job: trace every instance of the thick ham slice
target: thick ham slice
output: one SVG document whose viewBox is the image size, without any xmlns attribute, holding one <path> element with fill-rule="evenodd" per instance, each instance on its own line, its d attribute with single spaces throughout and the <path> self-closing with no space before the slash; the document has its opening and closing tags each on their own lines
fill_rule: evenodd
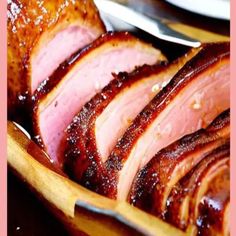
<svg viewBox="0 0 236 236">
<path fill-rule="evenodd" d="M 165 214 L 164 219 L 169 222 L 181 229 L 186 230 L 189 224 L 195 224 L 198 216 L 198 207 L 203 196 L 207 190 L 209 184 L 214 177 L 226 167 L 229 161 L 230 151 L 229 143 L 216 149 L 206 157 L 194 168 L 176 184 L 173 188 L 168 198 L 167 203 L 167 209 Z"/>
<path fill-rule="evenodd" d="M 129 72 L 133 70 L 135 66 L 140 66 L 144 64 L 153 64 L 160 60 L 164 60 L 165 58 L 160 51 L 145 43 L 125 32 L 119 32 L 115 33 L 108 33 L 102 36 L 87 47 L 80 53 L 75 55 L 62 65 L 58 69 L 54 74 L 34 95 L 35 104 L 34 115 L 34 124 L 35 132 L 40 138 L 41 143 L 45 150 L 50 156 L 56 164 L 63 165 L 63 155 L 62 157 L 63 146 L 61 142 L 66 128 L 70 123 L 75 115 L 79 112 L 83 105 L 87 102 L 97 93 L 113 79 L 112 72 L 126 71 Z M 102 95 L 105 99 L 105 94 Z M 55 85 L 55 80 L 57 84 Z"/>
<path fill-rule="evenodd" d="M 42 81 L 48 78 L 59 65 L 61 63 L 75 52 L 91 42 L 105 32 L 105 27 L 101 20 L 98 12 L 92 0 L 88 0 L 84 1 L 80 0 L 76 1 L 70 0 L 66 1 L 62 0 L 53 1 L 21 0 L 9 0 L 8 3 L 8 91 L 8 109 L 10 118 L 16 120 L 17 107 L 19 110 L 19 115 L 23 115 L 24 111 L 20 110 L 25 106 L 21 106 L 33 93 Z"/>
<path fill-rule="evenodd" d="M 138 68 L 130 73 L 124 72 L 114 75 L 114 79 L 99 93 L 92 98 L 83 108 L 76 117 L 68 129 L 66 153 L 66 169 L 70 176 L 78 182 L 84 185 L 83 180 L 83 174 L 86 173 L 88 167 L 93 169 L 97 172 L 101 172 L 99 165 L 105 162 L 118 140 L 124 133 L 132 121 L 158 92 L 161 88 L 165 86 L 169 81 L 187 61 L 195 55 L 201 48 L 191 50 L 187 54 L 168 65 L 158 64 L 152 66 L 146 65 Z"/>
<path fill-rule="evenodd" d="M 168 204 L 168 197 L 175 185 L 179 182 L 181 178 L 188 174 L 191 169 L 210 154 L 214 150 L 227 143 L 228 143 L 230 136 L 230 119 L 229 110 L 227 110 L 214 120 L 212 124 L 206 129 L 201 129 L 192 134 L 185 136 L 184 137 L 158 152 L 152 160 L 137 174 L 137 178 L 134 181 L 130 195 L 130 200 L 132 204 L 151 213 L 160 217 L 165 218 L 166 211 L 166 207 Z M 193 201 L 199 201 L 195 197 Z M 175 214 L 179 214 L 176 211 Z"/>
</svg>

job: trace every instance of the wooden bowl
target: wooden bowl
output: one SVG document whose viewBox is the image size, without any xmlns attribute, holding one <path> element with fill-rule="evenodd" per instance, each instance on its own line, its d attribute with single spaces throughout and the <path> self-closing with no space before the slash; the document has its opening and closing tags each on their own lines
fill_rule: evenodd
<svg viewBox="0 0 236 236">
<path fill-rule="evenodd" d="M 9 165 L 12 169 L 30 188 L 42 201 L 66 226 L 69 231 L 72 235 L 81 235 L 84 233 L 90 235 L 149 235 L 172 236 L 182 236 L 184 233 L 159 219 L 136 208 L 125 202 L 117 201 L 106 198 L 86 189 L 72 181 L 65 176 L 51 164 L 45 153 L 31 140 L 13 123 L 9 121 L 7 138 L 8 144 L 7 152 Z"/>
</svg>

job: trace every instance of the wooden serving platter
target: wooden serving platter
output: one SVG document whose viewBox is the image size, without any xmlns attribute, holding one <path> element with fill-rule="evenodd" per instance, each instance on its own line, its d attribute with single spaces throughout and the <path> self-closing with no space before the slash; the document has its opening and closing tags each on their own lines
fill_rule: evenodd
<svg viewBox="0 0 236 236">
<path fill-rule="evenodd" d="M 167 236 L 181 236 L 189 234 L 177 229 L 159 219 L 136 208 L 125 202 L 115 201 L 104 197 L 90 191 L 82 187 L 69 179 L 52 165 L 44 152 L 18 128 L 14 123 L 9 121 L 7 139 L 8 143 L 7 152 L 7 158 L 9 167 L 17 174 L 42 201 L 66 226 L 69 232 L 73 235 L 95 235 L 93 236 L 107 235 L 111 236 L 116 235 L 144 235 Z M 227 37 L 178 23 L 167 22 L 171 28 L 200 40 L 203 42 L 225 41 L 230 39 Z"/>
</svg>

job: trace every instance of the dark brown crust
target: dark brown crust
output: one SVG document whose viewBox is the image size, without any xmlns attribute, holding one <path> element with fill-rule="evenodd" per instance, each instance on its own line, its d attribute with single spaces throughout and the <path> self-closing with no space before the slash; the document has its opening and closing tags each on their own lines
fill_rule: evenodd
<svg viewBox="0 0 236 236">
<path fill-rule="evenodd" d="M 229 160 L 230 154 L 230 146 L 228 142 L 227 144 L 220 147 L 214 150 L 207 156 L 194 168 L 176 184 L 168 198 L 167 203 L 168 201 L 166 213 L 164 219 L 175 226 L 185 231 L 189 223 L 189 217 L 186 219 L 182 219 L 181 215 L 182 205 L 184 200 L 188 195 L 192 199 L 196 191 L 203 181 L 205 181 L 206 175 L 213 166 L 218 166 L 218 171 L 221 171 L 217 163 L 221 163 L 223 159 L 225 161 Z M 193 202 L 194 206 L 188 207 L 189 211 L 186 215 L 190 216 L 194 209 L 195 205 Z"/>
<path fill-rule="evenodd" d="M 130 42 L 135 43 L 140 42 L 147 46 L 148 44 L 143 42 L 129 33 L 127 32 L 107 32 L 101 36 L 89 45 L 82 50 L 79 51 L 74 54 L 67 60 L 58 67 L 58 68 L 48 80 L 43 81 L 32 97 L 33 105 L 33 118 L 32 116 L 34 132 L 36 139 L 37 143 L 42 147 L 44 147 L 44 144 L 40 134 L 40 130 L 38 126 L 38 107 L 41 101 L 43 101 L 50 93 L 53 89 L 57 89 L 56 85 L 62 81 L 64 77 L 69 71 L 73 70 L 73 67 L 79 62 L 87 55 L 91 53 L 98 48 L 106 44 L 115 45 L 122 43 Z"/>
<path fill-rule="evenodd" d="M 199 215 L 196 224 L 198 228 L 198 235 L 205 236 L 225 235 L 223 233 L 225 227 L 223 220 L 226 209 L 226 207 L 229 203 L 230 199 L 230 168 L 228 167 L 223 173 L 219 173 L 215 178 L 209 185 L 209 189 L 205 195 L 202 199 L 199 208 Z"/>
<path fill-rule="evenodd" d="M 94 96 L 82 109 L 67 129 L 67 146 L 65 152 L 66 162 L 65 166 L 66 172 L 70 173 L 70 176 L 81 184 L 86 186 L 86 181 L 83 181 L 83 175 L 86 180 L 86 175 L 93 170 L 94 174 L 90 173 L 94 176 L 94 183 L 97 178 L 96 176 L 101 172 L 101 158 L 99 153 L 97 150 L 95 135 L 95 124 L 96 120 L 114 98 L 120 93 L 128 87 L 133 85 L 141 80 L 147 80 L 152 76 L 168 68 L 165 62 L 162 61 L 152 66 L 146 65 L 136 68 L 132 73 L 122 72 L 117 75 L 113 74 L 114 78 L 107 86 L 103 88 L 101 92 Z M 95 188 L 95 184 L 93 184 L 93 189 Z M 91 185 L 91 183 L 87 186 Z"/>
<path fill-rule="evenodd" d="M 31 95 L 30 86 L 30 62 L 31 53 L 38 44 L 39 39 L 45 31 L 50 31 L 62 23 L 66 25 L 72 24 L 78 21 L 88 25 L 97 30 L 101 34 L 105 31 L 105 27 L 101 20 L 95 5 L 92 0 L 88 0 L 84 1 L 80 0 L 75 1 L 71 0 L 66 1 L 64 0 L 51 1 L 25 0 L 10 0 L 8 3 L 8 52 L 8 109 L 9 115 L 11 119 L 18 119 L 14 116 L 17 112 L 16 109 L 25 108 L 27 102 Z"/>
<path fill-rule="evenodd" d="M 229 130 L 230 122 L 228 118 L 230 116 L 230 112 L 228 109 L 215 119 L 209 129 L 201 129 L 194 133 L 189 135 L 184 136 L 184 137 L 158 152 L 152 160 L 138 173 L 131 189 L 130 196 L 130 203 L 144 210 L 160 217 L 164 217 L 165 212 L 162 211 L 161 206 L 161 201 L 163 193 L 163 188 L 165 188 L 166 180 L 168 181 L 168 173 L 171 173 L 171 165 L 173 169 L 174 164 L 194 153 L 211 144 L 219 142 L 218 146 L 228 142 L 229 136 Z M 219 136 L 221 130 L 225 130 L 228 129 L 228 134 L 224 137 Z M 218 125 L 221 121 L 222 125 Z M 215 129 L 211 128 L 215 126 Z"/>
<path fill-rule="evenodd" d="M 209 68 L 211 68 L 214 64 L 219 63 L 224 59 L 229 59 L 230 50 L 229 43 L 218 43 L 214 44 L 208 44 L 204 46 L 200 52 L 185 65 L 174 77 L 167 86 L 160 91 L 156 96 L 144 109 L 136 118 L 133 123 L 128 129 L 122 138 L 118 143 L 109 158 L 106 164 L 107 168 L 111 175 L 112 183 L 105 187 L 108 189 L 109 197 L 115 198 L 117 192 L 117 188 L 113 186 L 117 186 L 118 176 L 119 171 L 121 171 L 123 164 L 129 156 L 133 146 L 139 138 L 145 131 L 149 126 L 161 112 L 181 90 L 185 87 L 201 73 L 202 73 Z"/>
</svg>

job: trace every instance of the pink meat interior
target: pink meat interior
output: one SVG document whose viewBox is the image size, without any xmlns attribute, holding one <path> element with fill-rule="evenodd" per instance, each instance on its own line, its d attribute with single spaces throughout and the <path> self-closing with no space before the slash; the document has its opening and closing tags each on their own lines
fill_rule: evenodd
<svg viewBox="0 0 236 236">
<path fill-rule="evenodd" d="M 138 140 L 135 144 L 131 152 L 120 173 L 118 184 L 118 199 L 126 199 L 131 185 L 135 175 L 157 152 L 171 143 L 185 135 L 194 132 L 202 127 L 206 127 L 218 114 L 230 107 L 230 90 L 229 67 L 228 61 L 223 63 L 219 66 L 218 64 L 211 68 L 211 73 L 209 70 L 201 74 L 184 88 L 157 117 L 142 136 Z"/>
<path fill-rule="evenodd" d="M 173 68 L 167 72 L 160 73 L 147 79 L 144 78 L 136 82 L 116 96 L 114 100 L 109 104 L 96 121 L 96 143 L 103 162 L 105 162 L 118 140 L 124 133 L 133 120 L 158 92 L 173 76 L 177 71 L 177 66 L 173 66 Z"/>
<path fill-rule="evenodd" d="M 94 32 L 90 29 L 76 26 L 71 26 L 57 33 L 47 44 L 40 48 L 39 52 L 35 54 L 32 59 L 32 63 L 31 68 L 32 68 L 31 81 L 31 89 L 32 93 L 35 91 L 41 82 L 49 77 L 62 62 L 79 49 L 82 48 L 93 41 L 99 36 L 98 33 Z"/>
<path fill-rule="evenodd" d="M 70 123 L 75 115 L 80 111 L 81 107 L 106 85 L 113 79 L 112 72 L 126 71 L 129 72 L 133 70 L 135 66 L 140 66 L 144 64 L 154 64 L 160 55 L 160 52 L 156 50 L 145 50 L 139 45 L 134 45 L 124 46 L 120 46 L 108 47 L 101 51 L 95 55 L 90 56 L 88 60 L 86 59 L 70 72 L 60 85 L 48 96 L 49 98 L 45 105 L 40 104 L 39 109 L 40 113 L 39 118 L 39 124 L 41 135 L 48 153 L 53 160 L 57 162 L 60 157 L 60 143 L 64 134 L 64 131 Z"/>
</svg>

